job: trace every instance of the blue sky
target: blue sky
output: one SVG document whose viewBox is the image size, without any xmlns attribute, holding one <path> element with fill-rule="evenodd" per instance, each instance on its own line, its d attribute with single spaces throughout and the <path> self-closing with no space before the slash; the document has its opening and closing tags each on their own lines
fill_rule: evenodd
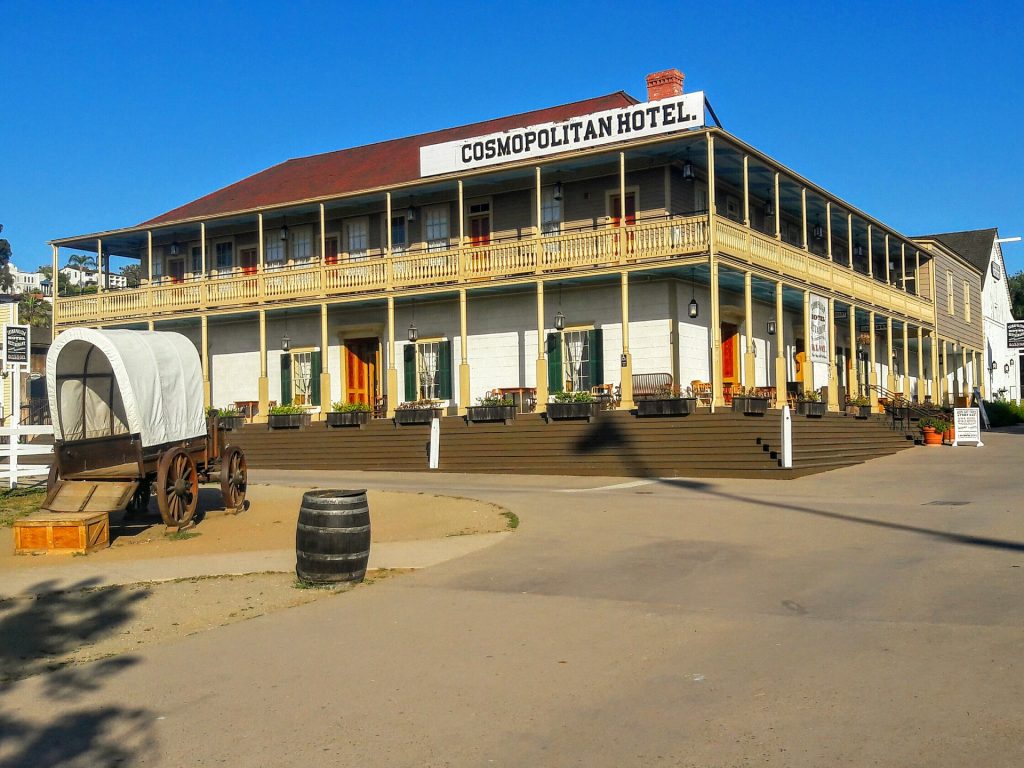
<svg viewBox="0 0 1024 768">
<path fill-rule="evenodd" d="M 645 74 L 674 66 L 686 72 L 686 90 L 705 90 L 725 129 L 907 235 L 998 226 L 1003 237 L 1024 234 L 1024 3 L 714 3 L 572 3 L 480 2 L 357 4 L 320 2 L 40 3 L 0 1 L 0 164 L 0 219 L 21 269 L 49 263 L 48 239 L 130 226 L 290 157 L 304 156 L 624 90 L 643 100 Z M 1024 269 L 1024 242 L 1003 247 L 1010 273 Z"/>
</svg>

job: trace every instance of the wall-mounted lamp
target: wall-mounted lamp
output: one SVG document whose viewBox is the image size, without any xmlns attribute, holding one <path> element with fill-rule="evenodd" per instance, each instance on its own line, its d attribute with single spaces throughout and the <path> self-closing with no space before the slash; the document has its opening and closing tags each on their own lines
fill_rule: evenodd
<svg viewBox="0 0 1024 768">
<path fill-rule="evenodd" d="M 771 319 L 767 321 L 767 333 L 770 337 L 776 335 L 777 329 L 777 324 L 775 319 Z"/>
<path fill-rule="evenodd" d="M 289 229 L 286 224 L 283 224 L 280 233 L 280 240 L 283 242 L 287 242 L 289 235 Z"/>
<path fill-rule="evenodd" d="M 695 174 L 693 166 L 690 160 L 690 151 L 687 149 L 687 157 L 682 167 L 682 178 L 685 180 L 695 180 Z"/>
<path fill-rule="evenodd" d="M 561 181 L 557 181 L 554 185 L 553 192 L 553 201 L 561 201 L 563 198 L 563 190 Z"/>
<path fill-rule="evenodd" d="M 1010 365 L 1009 364 L 1005 364 L 1004 367 L 1004 374 L 1009 374 L 1010 369 Z"/>
<path fill-rule="evenodd" d="M 418 340 L 418 330 L 414 322 L 411 322 L 408 329 L 408 338 L 409 342 L 414 343 Z"/>
<path fill-rule="evenodd" d="M 170 256 L 175 256 L 179 255 L 180 250 L 178 242 L 173 242 L 170 247 L 169 252 Z"/>
<path fill-rule="evenodd" d="M 994 371 L 998 368 L 997 362 L 993 360 L 990 364 L 990 370 Z M 1008 369 L 1008 364 L 1007 367 Z"/>
<path fill-rule="evenodd" d="M 407 210 L 406 216 L 407 222 L 412 222 L 416 220 L 418 210 L 417 207 L 410 202 L 410 204 Z"/>
<path fill-rule="evenodd" d="M 691 302 L 689 303 L 688 314 L 691 319 L 697 318 L 699 313 L 699 306 L 695 299 L 694 274 L 694 270 L 691 268 Z"/>
<path fill-rule="evenodd" d="M 556 314 L 554 318 L 554 326 L 557 331 L 562 331 L 565 326 L 565 317 L 563 313 L 559 310 Z"/>
</svg>

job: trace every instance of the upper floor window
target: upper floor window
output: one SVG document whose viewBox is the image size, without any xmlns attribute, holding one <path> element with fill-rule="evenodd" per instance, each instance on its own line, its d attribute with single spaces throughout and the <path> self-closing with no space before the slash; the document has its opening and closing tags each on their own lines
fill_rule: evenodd
<svg viewBox="0 0 1024 768">
<path fill-rule="evenodd" d="M 369 246 L 369 226 L 367 217 L 361 217 L 346 220 L 344 224 L 345 250 L 348 254 L 350 259 L 360 259 L 366 257 Z"/>
<path fill-rule="evenodd" d="M 491 207 L 490 202 L 479 202 L 469 204 L 469 227 L 470 243 L 474 246 L 480 246 L 489 244 L 491 232 Z"/>
<path fill-rule="evenodd" d="M 953 276 L 952 272 L 947 270 L 946 275 L 947 311 L 949 315 L 955 315 L 954 304 L 954 297 Z"/>
<path fill-rule="evenodd" d="M 203 273 L 203 255 L 201 246 L 193 246 L 191 249 L 191 272 L 194 274 L 199 275 Z"/>
<path fill-rule="evenodd" d="M 963 283 L 964 311 L 965 315 L 965 323 L 971 323 L 971 311 L 970 288 L 969 282 L 965 280 Z"/>
<path fill-rule="evenodd" d="M 392 216 L 391 223 L 391 246 L 393 252 L 400 252 L 405 251 L 408 245 L 408 232 L 406 214 Z"/>
<path fill-rule="evenodd" d="M 554 235 L 560 233 L 563 219 L 562 206 L 562 197 L 560 193 L 556 196 L 556 186 L 542 188 L 541 211 L 541 231 L 543 235 Z"/>
<path fill-rule="evenodd" d="M 282 230 L 273 230 L 267 233 L 264 242 L 264 249 L 265 261 L 267 265 L 278 265 L 285 260 L 285 241 Z"/>
<path fill-rule="evenodd" d="M 424 210 L 424 231 L 428 251 L 446 250 L 449 246 L 449 211 L 447 205 L 431 206 Z"/>
<path fill-rule="evenodd" d="M 293 229 L 291 235 L 291 252 L 293 261 L 309 261 L 312 257 L 313 253 L 312 242 L 312 231 L 311 227 L 306 226 Z"/>
<path fill-rule="evenodd" d="M 226 242 L 220 242 L 215 244 L 216 269 L 220 270 L 229 270 L 233 268 L 234 264 L 233 242 L 228 241 Z"/>
</svg>

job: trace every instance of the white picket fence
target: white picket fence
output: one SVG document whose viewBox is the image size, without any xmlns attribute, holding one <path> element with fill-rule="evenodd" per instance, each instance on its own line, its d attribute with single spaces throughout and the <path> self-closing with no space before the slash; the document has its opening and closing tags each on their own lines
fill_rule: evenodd
<svg viewBox="0 0 1024 768">
<path fill-rule="evenodd" d="M 25 425 L 16 427 L 0 427 L 0 438 L 6 438 L 6 444 L 0 445 L 0 457 L 6 456 L 8 460 L 6 465 L 0 465 L 0 484 L 6 483 L 8 488 L 14 488 L 22 478 L 37 478 L 44 477 L 49 473 L 50 464 L 22 463 L 19 457 L 36 456 L 43 456 L 54 453 L 52 444 L 32 444 L 21 441 L 25 438 L 53 433 L 53 425 Z"/>
</svg>

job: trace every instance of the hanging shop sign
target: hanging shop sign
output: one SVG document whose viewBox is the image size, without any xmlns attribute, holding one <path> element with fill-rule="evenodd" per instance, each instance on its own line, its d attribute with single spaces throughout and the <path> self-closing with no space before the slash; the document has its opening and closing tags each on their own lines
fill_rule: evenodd
<svg viewBox="0 0 1024 768">
<path fill-rule="evenodd" d="M 1006 326 L 1007 330 L 1007 347 L 1011 349 L 1024 349 L 1024 322 L 1008 322 Z"/>
<path fill-rule="evenodd" d="M 588 114 L 557 122 L 551 122 L 421 147 L 420 152 L 421 177 L 460 171 L 599 146 L 621 141 L 704 127 L 704 93 L 699 91 L 671 98 Z"/>
<path fill-rule="evenodd" d="M 5 368 L 12 364 L 28 364 L 29 360 L 30 338 L 29 326 L 8 324 L 4 326 L 4 338 L 3 363 Z"/>
<path fill-rule="evenodd" d="M 810 361 L 820 363 L 830 363 L 829 350 L 829 306 L 827 298 L 812 294 L 809 298 L 810 329 L 809 342 Z"/>
</svg>

